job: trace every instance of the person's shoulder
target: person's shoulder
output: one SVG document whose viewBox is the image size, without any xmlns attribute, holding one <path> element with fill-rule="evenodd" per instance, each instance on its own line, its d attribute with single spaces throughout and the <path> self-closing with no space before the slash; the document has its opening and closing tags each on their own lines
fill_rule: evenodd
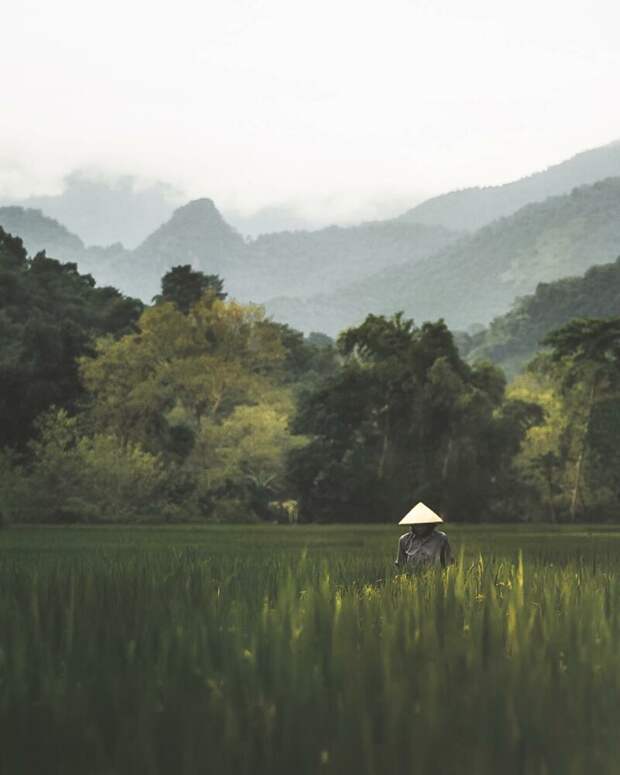
<svg viewBox="0 0 620 775">
<path fill-rule="evenodd" d="M 399 538 L 399 542 L 401 542 L 405 540 L 410 534 L 410 531 L 408 531 L 400 536 Z"/>
<path fill-rule="evenodd" d="M 448 541 L 448 537 L 446 533 L 442 531 L 438 530 L 433 531 L 437 537 L 442 541 Z"/>
</svg>

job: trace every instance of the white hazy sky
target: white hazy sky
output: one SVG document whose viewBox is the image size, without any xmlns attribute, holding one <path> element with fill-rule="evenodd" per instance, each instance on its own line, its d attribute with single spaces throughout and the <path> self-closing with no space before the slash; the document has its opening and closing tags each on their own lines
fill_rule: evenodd
<svg viewBox="0 0 620 775">
<path fill-rule="evenodd" d="M 398 212 L 424 195 L 468 185 L 504 182 L 555 163 L 579 151 L 620 138 L 620 46 L 620 3 L 616 0 L 234 0 L 179 0 L 163 3 L 153 0 L 21 0 L 4 4 L 2 15 L 0 134 L 0 194 L 13 196 L 54 191 L 65 173 L 82 166 L 110 174 L 127 173 L 166 180 L 193 196 L 212 196 L 220 206 L 248 211 L 275 203 L 293 203 L 312 216 L 327 211 L 345 220 L 350 215 L 372 216 L 391 206 Z"/>
</svg>

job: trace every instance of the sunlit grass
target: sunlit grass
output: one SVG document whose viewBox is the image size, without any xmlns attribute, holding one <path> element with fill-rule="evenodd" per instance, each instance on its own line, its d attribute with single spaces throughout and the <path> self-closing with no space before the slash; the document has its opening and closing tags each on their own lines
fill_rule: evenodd
<svg viewBox="0 0 620 775">
<path fill-rule="evenodd" d="M 390 773 L 586 773 L 617 773 L 620 765 L 620 628 L 619 531 L 606 529 L 450 528 L 450 535 L 459 560 L 451 569 L 418 577 L 396 576 L 392 564 L 399 528 L 313 528 L 12 529 L 0 533 L 0 771 L 8 773 Z"/>
</svg>

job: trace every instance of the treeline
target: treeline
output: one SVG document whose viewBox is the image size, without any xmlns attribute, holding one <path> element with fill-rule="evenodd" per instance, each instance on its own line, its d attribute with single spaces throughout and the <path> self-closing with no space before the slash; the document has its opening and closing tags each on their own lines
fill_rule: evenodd
<svg viewBox="0 0 620 775">
<path fill-rule="evenodd" d="M 460 351 L 470 362 L 483 359 L 491 360 L 498 365 L 510 376 L 516 375 L 534 356 L 539 349 L 542 341 L 551 331 L 566 324 L 575 318 L 597 318 L 617 316 L 620 312 L 620 256 L 615 262 L 591 267 L 583 276 L 565 278 L 549 283 L 540 283 L 534 293 L 517 300 L 512 310 L 492 321 L 488 328 L 470 334 L 458 333 L 457 338 Z"/>
<path fill-rule="evenodd" d="M 502 371 L 488 363 L 466 364 L 443 320 L 416 326 L 400 314 L 390 318 L 370 315 L 362 325 L 342 332 L 336 343 L 319 334 L 307 336 L 266 318 L 262 309 L 228 300 L 221 279 L 179 265 L 163 276 L 161 292 L 148 307 L 109 288 L 96 288 L 92 278 L 42 254 L 28 258 L 19 239 L 0 231 L 0 512 L 4 520 L 39 522 L 176 520 L 393 521 L 416 500 L 425 500 L 452 520 L 571 519 L 617 519 L 620 487 L 614 440 L 619 429 L 620 321 L 575 321 L 549 338 L 549 354 L 537 358 L 526 373 L 508 387 Z"/>
<path fill-rule="evenodd" d="M 523 497 L 524 510 L 531 518 L 558 521 L 585 519 L 595 521 L 620 521 L 620 449 L 617 442 L 620 437 L 620 316 L 603 319 L 576 319 L 547 336 L 542 342 L 550 349 L 538 355 L 512 384 L 510 394 L 523 400 L 536 400 L 544 412 L 545 422 L 529 432 L 522 450 L 517 459 L 517 466 L 524 484 Z"/>
</svg>

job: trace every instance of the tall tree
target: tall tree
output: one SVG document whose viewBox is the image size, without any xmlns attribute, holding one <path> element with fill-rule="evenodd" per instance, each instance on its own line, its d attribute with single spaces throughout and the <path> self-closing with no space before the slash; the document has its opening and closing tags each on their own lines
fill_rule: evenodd
<svg viewBox="0 0 620 775">
<path fill-rule="evenodd" d="M 156 303 L 171 302 L 186 315 L 193 305 L 198 302 L 203 295 L 207 294 L 213 300 L 217 299 L 224 300 L 227 295 L 223 290 L 223 281 L 217 274 L 208 274 L 195 270 L 189 265 L 178 265 L 169 270 L 161 279 L 161 293 L 153 298 Z"/>
<path fill-rule="evenodd" d="M 454 519 L 476 519 L 486 513 L 505 476 L 528 428 L 542 419 L 539 408 L 531 403 L 506 400 L 504 376 L 490 365 L 471 368 L 460 359 L 451 334 L 442 321 L 417 326 L 399 314 L 390 319 L 372 315 L 360 326 L 342 333 L 339 344 L 345 366 L 302 401 L 294 428 L 312 438 L 307 446 L 291 453 L 291 473 L 300 491 L 302 516 L 307 519 L 347 519 L 351 521 L 393 519 L 414 501 L 422 498 Z"/>
<path fill-rule="evenodd" d="M 82 393 L 76 360 L 79 356 L 94 352 L 94 337 L 106 334 L 118 336 L 131 330 L 143 307 L 142 302 L 125 297 L 113 288 L 96 288 L 92 276 L 79 273 L 76 264 L 59 262 L 41 253 L 29 259 L 20 240 L 9 235 L 0 228 L 0 446 L 24 447 L 33 432 L 34 419 L 52 404 L 73 409 Z"/>
<path fill-rule="evenodd" d="M 110 339 L 99 340 L 97 355 L 81 360 L 81 375 L 92 399 L 87 424 L 97 434 L 115 437 L 125 444 L 137 445 L 148 454 L 161 457 L 174 471 L 187 507 L 198 513 L 238 519 L 267 515 L 269 501 L 285 495 L 285 453 L 304 442 L 291 437 L 288 418 L 292 412 L 291 391 L 282 378 L 280 369 L 288 354 L 276 326 L 268 325 L 261 308 L 212 299 L 205 293 L 186 314 L 169 301 L 147 309 L 137 323 L 138 331 L 117 341 Z"/>
<path fill-rule="evenodd" d="M 576 519 L 582 498 L 582 486 L 584 465 L 587 455 L 595 406 L 601 397 L 617 389 L 620 379 L 620 318 L 598 319 L 583 318 L 574 320 L 546 337 L 544 344 L 553 348 L 552 357 L 555 361 L 561 361 L 564 367 L 564 388 L 570 390 L 578 382 L 585 386 L 586 398 L 583 410 L 578 451 L 576 458 L 570 508 L 571 519 Z"/>
</svg>

